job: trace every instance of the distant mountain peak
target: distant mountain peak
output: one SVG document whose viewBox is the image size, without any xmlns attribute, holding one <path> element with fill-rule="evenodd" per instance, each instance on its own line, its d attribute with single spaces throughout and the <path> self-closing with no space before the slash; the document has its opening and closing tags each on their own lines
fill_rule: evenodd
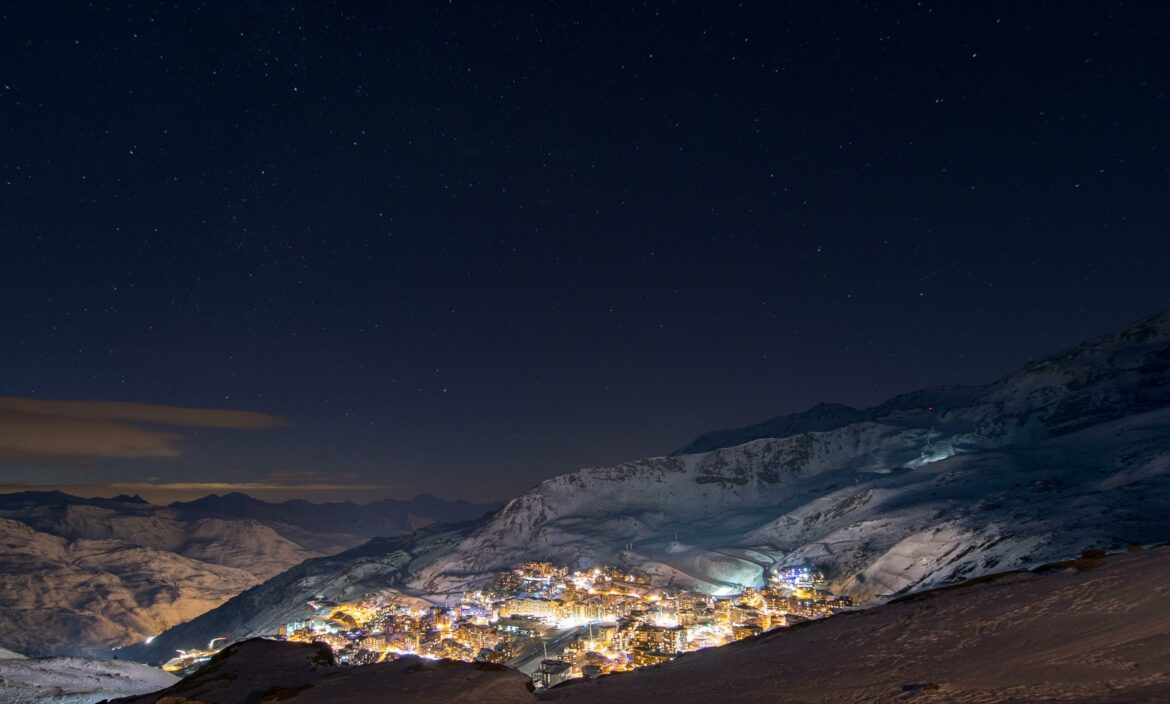
<svg viewBox="0 0 1170 704">
<path fill-rule="evenodd" d="M 724 447 L 734 446 L 761 437 L 781 437 L 810 432 L 823 432 L 843 427 L 863 419 L 864 412 L 843 404 L 821 402 L 803 412 L 778 416 L 754 425 L 705 433 L 672 454 L 677 455 L 697 454 Z"/>
<path fill-rule="evenodd" d="M 150 505 L 148 501 L 137 495 L 120 495 L 109 498 L 97 497 L 87 498 L 71 494 L 58 490 L 32 490 L 0 494 L 0 508 L 24 506 L 76 506 L 83 505 L 104 507 L 114 504 L 131 504 Z"/>
<path fill-rule="evenodd" d="M 1034 360 L 1000 380 L 984 385 L 947 385 L 900 394 L 876 406 L 860 410 L 838 403 L 818 403 L 804 412 L 778 416 L 756 424 L 704 433 L 672 454 L 677 455 L 699 454 L 764 438 L 784 438 L 811 432 L 829 432 L 860 421 L 905 420 L 906 414 L 941 420 L 951 411 L 974 404 L 999 404 L 1007 395 L 1016 399 L 1018 420 L 1029 414 L 1041 414 L 1042 424 L 1054 433 L 1067 432 L 1129 413 L 1159 408 L 1170 402 L 1170 307 L 1131 324 L 1119 331 L 1094 338 L 1063 351 Z M 1142 377 L 1140 385 L 1132 380 L 1139 373 Z M 1086 407 L 1095 407 L 1093 414 L 1085 412 Z M 1045 413 L 1046 405 L 1055 406 Z"/>
</svg>

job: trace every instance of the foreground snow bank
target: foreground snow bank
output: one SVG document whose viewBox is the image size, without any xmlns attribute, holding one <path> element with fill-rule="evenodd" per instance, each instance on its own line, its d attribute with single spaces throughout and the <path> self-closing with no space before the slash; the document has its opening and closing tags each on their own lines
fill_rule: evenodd
<svg viewBox="0 0 1170 704">
<path fill-rule="evenodd" d="M 77 658 L 44 658 L 26 659 L 8 651 L 0 651 L 0 701 L 4 704 L 89 704 L 103 700 L 151 692 L 171 686 L 178 681 L 176 677 L 156 668 L 126 661 Z"/>
<path fill-rule="evenodd" d="M 1036 573 L 1024 572 L 987 576 L 956 586 L 915 594 L 894 603 L 776 631 L 722 647 L 686 655 L 665 665 L 552 688 L 543 700 L 560 704 L 710 704 L 714 702 L 799 702 L 803 704 L 867 704 L 908 701 L 917 704 L 1057 703 L 1070 704 L 1163 704 L 1170 700 L 1170 547 L 1128 554 L 1080 558 Z"/>
</svg>

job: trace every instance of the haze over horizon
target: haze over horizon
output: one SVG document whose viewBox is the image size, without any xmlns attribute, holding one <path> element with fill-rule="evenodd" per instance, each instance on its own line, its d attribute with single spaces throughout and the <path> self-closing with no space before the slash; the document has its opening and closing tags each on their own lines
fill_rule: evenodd
<svg viewBox="0 0 1170 704">
<path fill-rule="evenodd" d="M 828 401 L 863 407 L 927 386 L 990 382 L 1034 359 L 1119 328 L 1169 306 L 1170 62 L 1149 59 L 1166 53 L 1166 7 L 1118 4 L 954 7 L 926 2 L 883 7 L 521 6 L 180 5 L 148 2 L 130 7 L 19 3 L 0 12 L 6 67 L 0 80 L 0 205 L 6 214 L 0 270 L 0 491 L 50 487 L 85 495 L 139 494 L 162 502 L 236 490 L 264 499 L 363 500 L 430 493 L 449 500 L 502 501 L 557 473 L 671 452 L 704 431 L 749 424 Z"/>
</svg>

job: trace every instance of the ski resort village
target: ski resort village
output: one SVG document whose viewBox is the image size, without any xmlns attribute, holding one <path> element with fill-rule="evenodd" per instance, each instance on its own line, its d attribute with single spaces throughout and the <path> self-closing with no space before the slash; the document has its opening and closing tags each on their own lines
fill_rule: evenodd
<svg viewBox="0 0 1170 704">
<path fill-rule="evenodd" d="M 434 659 L 490 662 L 511 666 L 531 676 L 537 687 L 549 687 L 567 679 L 592 677 L 666 662 L 686 652 L 717 646 L 803 621 L 822 618 L 852 607 L 850 598 L 829 593 L 822 573 L 811 567 L 789 568 L 770 575 L 766 588 L 745 588 L 736 595 L 719 596 L 677 588 L 652 586 L 649 577 L 607 565 L 579 571 L 545 562 L 531 562 L 498 574 L 486 588 L 466 592 L 451 606 L 437 606 L 394 590 L 380 590 L 351 602 L 313 601 L 314 616 L 285 624 L 273 635 L 280 640 L 327 643 L 339 663 L 356 665 L 383 662 L 408 653 Z M 226 642 L 210 642 L 207 649 L 182 651 L 163 668 L 183 675 L 203 664 Z"/>
</svg>

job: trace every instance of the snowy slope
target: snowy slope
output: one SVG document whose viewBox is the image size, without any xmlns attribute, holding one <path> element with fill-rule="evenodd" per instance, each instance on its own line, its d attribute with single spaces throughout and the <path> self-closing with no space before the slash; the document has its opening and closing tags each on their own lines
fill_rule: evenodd
<svg viewBox="0 0 1170 704">
<path fill-rule="evenodd" d="M 1032 438 L 1042 433 L 1061 434 L 1117 418 L 1170 406 L 1170 309 L 1135 324 L 1118 333 L 1087 342 L 1068 351 L 1037 361 L 997 382 L 984 386 L 948 386 L 903 394 L 873 408 L 858 410 L 839 404 L 820 404 L 805 412 L 777 417 L 752 426 L 716 431 L 700 436 L 674 454 L 697 454 L 765 438 L 786 437 L 802 433 L 827 432 L 865 421 L 888 423 L 903 427 L 930 427 L 955 436 L 954 442 L 970 441 L 980 446 Z"/>
<path fill-rule="evenodd" d="M 789 435 L 756 438 L 738 445 L 583 470 L 547 480 L 485 520 L 444 534 L 370 545 L 326 563 L 306 563 L 312 573 L 288 572 L 155 642 L 159 654 L 225 633 L 237 637 L 270 632 L 291 614 L 304 614 L 306 598 L 339 598 L 361 589 L 387 585 L 432 598 L 455 593 L 499 570 L 529 559 L 632 564 L 665 580 L 685 583 L 718 593 L 760 583 L 771 566 L 811 562 L 828 571 L 836 587 L 863 599 L 880 599 L 993 571 L 1035 565 L 1096 547 L 1115 548 L 1170 539 L 1170 314 L 1169 310 L 1112 335 L 1034 364 L 987 387 L 956 387 L 909 393 L 858 415 L 839 409 L 816 409 L 807 422 L 789 417 L 768 427 Z M 157 657 L 139 648 L 136 657 Z"/>
<path fill-rule="evenodd" d="M 114 698 L 155 691 L 175 684 L 179 679 L 161 670 L 130 662 L 111 660 L 94 660 L 79 658 L 43 658 L 39 659 L 0 659 L 0 702 L 7 704 L 88 704 Z"/>
</svg>

